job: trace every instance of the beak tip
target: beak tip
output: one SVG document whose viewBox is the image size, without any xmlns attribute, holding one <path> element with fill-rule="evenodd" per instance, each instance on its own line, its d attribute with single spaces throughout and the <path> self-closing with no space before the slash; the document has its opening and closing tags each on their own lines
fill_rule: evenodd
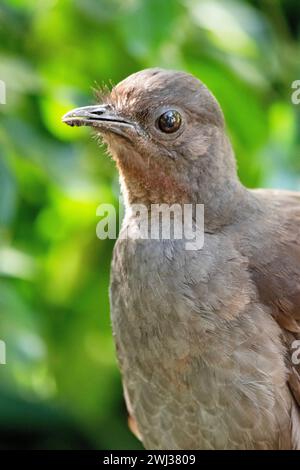
<svg viewBox="0 0 300 470">
<path fill-rule="evenodd" d="M 69 124 L 68 119 L 70 118 L 70 114 L 69 112 L 65 114 L 61 117 L 61 121 L 66 124 Z"/>
<path fill-rule="evenodd" d="M 65 124 L 71 127 L 75 127 L 76 126 L 78 127 L 83 124 L 82 123 L 79 116 L 75 116 L 77 115 L 73 112 L 75 111 L 71 111 L 69 112 L 68 112 L 62 116 L 61 121 Z"/>
</svg>

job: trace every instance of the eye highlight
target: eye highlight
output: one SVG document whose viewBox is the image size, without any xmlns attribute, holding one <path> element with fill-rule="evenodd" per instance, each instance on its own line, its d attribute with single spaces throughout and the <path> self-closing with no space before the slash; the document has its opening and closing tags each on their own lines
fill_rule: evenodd
<svg viewBox="0 0 300 470">
<path fill-rule="evenodd" d="M 178 111 L 174 110 L 168 110 L 159 117 L 157 121 L 157 126 L 162 132 L 167 133 L 173 133 L 177 131 L 180 128 L 182 120 L 181 115 Z"/>
</svg>

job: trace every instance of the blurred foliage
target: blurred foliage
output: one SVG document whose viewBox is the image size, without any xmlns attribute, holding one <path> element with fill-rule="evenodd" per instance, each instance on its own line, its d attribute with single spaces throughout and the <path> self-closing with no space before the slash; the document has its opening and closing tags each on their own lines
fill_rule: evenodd
<svg viewBox="0 0 300 470">
<path fill-rule="evenodd" d="M 237 156 L 241 180 L 249 187 L 268 186 L 299 189 L 300 106 L 291 105 L 291 83 L 300 77 L 299 0 L 208 0 L 2 0 L 0 7 L 0 79 L 6 81 L 7 105 L 0 105 L 0 338 L 7 343 L 7 366 L 0 365 L 0 447 L 133 449 L 141 447 L 127 429 L 127 421 L 110 328 L 108 298 L 109 268 L 113 243 L 96 239 L 96 208 L 101 202 L 118 204 L 118 183 L 114 165 L 90 137 L 86 129 L 70 129 L 60 122 L 61 115 L 72 107 L 93 103 L 91 88 L 98 83 L 116 83 L 131 73 L 146 67 L 157 66 L 187 70 L 201 78 L 216 95 L 222 106 Z"/>
</svg>

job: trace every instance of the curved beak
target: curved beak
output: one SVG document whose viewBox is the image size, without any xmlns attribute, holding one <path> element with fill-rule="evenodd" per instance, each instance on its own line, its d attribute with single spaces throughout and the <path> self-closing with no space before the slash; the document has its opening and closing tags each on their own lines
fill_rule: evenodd
<svg viewBox="0 0 300 470">
<path fill-rule="evenodd" d="M 129 128 L 134 128 L 136 127 L 134 123 L 116 114 L 109 105 L 95 105 L 93 106 L 87 106 L 74 109 L 65 114 L 62 118 L 63 122 L 70 126 L 90 126 L 99 129 L 99 131 L 110 131 L 124 136 L 124 131 Z"/>
</svg>

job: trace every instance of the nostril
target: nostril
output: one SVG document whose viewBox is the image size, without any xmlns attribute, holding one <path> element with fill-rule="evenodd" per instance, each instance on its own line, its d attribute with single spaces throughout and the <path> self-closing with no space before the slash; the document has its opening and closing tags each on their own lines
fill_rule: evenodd
<svg viewBox="0 0 300 470">
<path fill-rule="evenodd" d="M 100 106 L 96 106 L 91 110 L 91 114 L 94 116 L 101 116 L 106 112 L 107 112 L 109 108 L 105 104 L 104 106 L 98 105 Z"/>
<path fill-rule="evenodd" d="M 105 110 L 103 109 L 102 110 L 98 110 L 92 111 L 94 112 L 91 114 L 96 115 L 100 116 L 104 114 Z"/>
</svg>

